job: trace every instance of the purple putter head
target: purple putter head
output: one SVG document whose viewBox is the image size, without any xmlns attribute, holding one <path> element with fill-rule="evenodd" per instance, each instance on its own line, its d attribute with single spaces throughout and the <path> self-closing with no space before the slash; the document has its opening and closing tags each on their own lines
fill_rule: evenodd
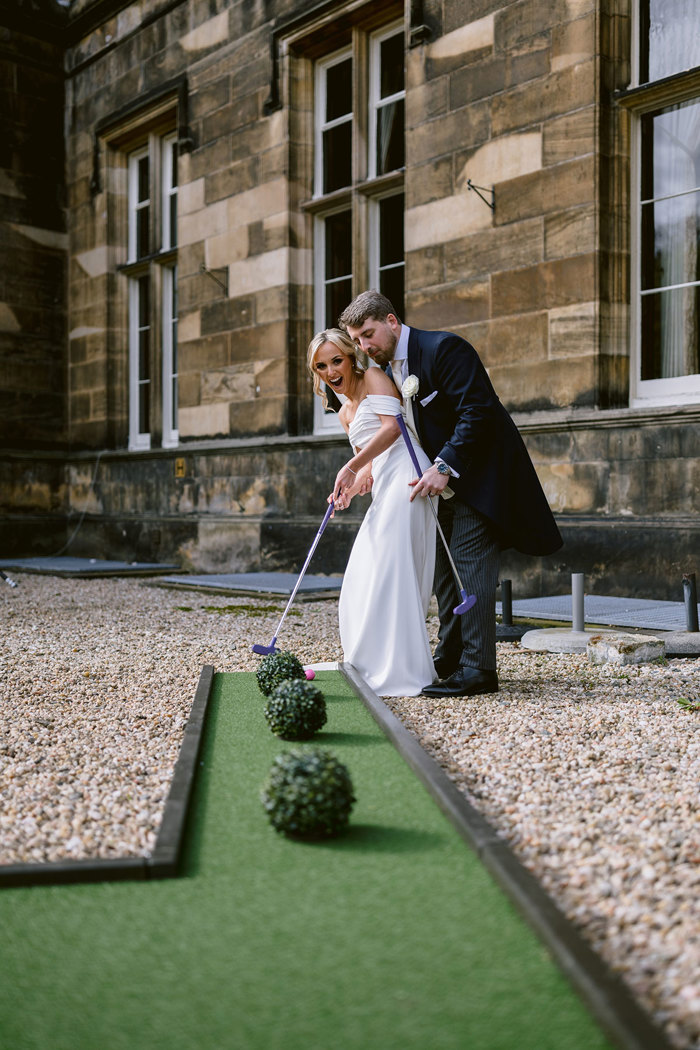
<svg viewBox="0 0 700 1050">
<path fill-rule="evenodd" d="M 462 601 L 453 610 L 454 615 L 461 615 L 469 610 L 475 605 L 477 600 L 476 595 L 467 595 L 465 590 L 461 590 Z"/>
<path fill-rule="evenodd" d="M 260 655 L 267 655 L 271 653 L 281 651 L 275 646 L 276 640 L 276 636 L 268 647 L 260 644 L 255 644 L 251 647 L 253 652 Z"/>
</svg>

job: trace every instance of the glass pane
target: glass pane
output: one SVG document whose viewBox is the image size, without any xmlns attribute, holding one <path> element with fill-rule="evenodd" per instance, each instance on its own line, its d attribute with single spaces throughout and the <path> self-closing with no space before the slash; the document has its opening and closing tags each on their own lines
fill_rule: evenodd
<svg viewBox="0 0 700 1050">
<path fill-rule="evenodd" d="M 381 42 L 380 49 L 380 98 L 384 98 L 404 90 L 404 44 L 403 33 L 399 33 Z"/>
<path fill-rule="evenodd" d="M 380 271 L 379 290 L 389 299 L 397 312 L 399 318 L 403 318 L 404 314 L 404 266 L 398 266 L 386 270 Z"/>
<path fill-rule="evenodd" d="M 177 196 L 174 194 L 170 196 L 169 203 L 169 223 L 170 247 L 174 247 L 177 246 Z"/>
<path fill-rule="evenodd" d="M 325 280 L 351 275 L 352 269 L 351 238 L 351 212 L 347 210 L 328 217 L 325 221 L 325 267 L 324 272 Z"/>
<path fill-rule="evenodd" d="M 174 326 L 177 326 L 178 312 L 177 281 L 177 267 L 172 268 L 171 291 L 170 315 Z"/>
<path fill-rule="evenodd" d="M 653 293 L 642 297 L 642 380 L 660 379 L 700 374 L 700 348 L 699 341 L 700 289 L 696 286 Z"/>
<path fill-rule="evenodd" d="M 172 326 L 172 367 L 173 375 L 177 376 L 178 370 L 178 358 L 177 335 L 177 320 L 175 319 Z"/>
<path fill-rule="evenodd" d="M 642 198 L 648 200 L 653 198 L 700 188 L 700 101 L 693 100 L 642 117 Z"/>
<path fill-rule="evenodd" d="M 172 372 L 173 376 L 177 377 L 178 371 L 178 348 L 177 339 L 178 321 L 176 313 L 172 318 L 171 331 L 171 358 Z"/>
<path fill-rule="evenodd" d="M 139 377 L 141 380 L 149 378 L 149 329 L 144 329 L 139 332 Z"/>
<path fill-rule="evenodd" d="M 349 56 L 347 59 L 326 69 L 326 108 L 325 121 L 329 122 L 352 112 L 352 60 Z"/>
<path fill-rule="evenodd" d="M 171 284 L 172 290 L 172 295 L 171 299 L 172 305 L 172 314 L 175 319 L 177 318 L 178 310 L 178 288 L 177 283 L 178 269 L 176 265 L 172 269 L 172 280 Z"/>
<path fill-rule="evenodd" d="M 698 248 L 700 239 L 700 192 L 665 199 L 644 205 L 642 209 L 642 286 L 643 290 L 687 283 L 700 279 L 699 256 Z"/>
<path fill-rule="evenodd" d="M 404 166 L 405 162 L 404 135 L 404 99 L 385 105 L 377 110 L 376 147 L 376 171 L 378 175 L 393 171 Z"/>
<path fill-rule="evenodd" d="M 171 155 L 171 169 L 172 173 L 171 180 L 171 184 L 174 188 L 178 186 L 178 153 L 177 142 L 170 143 Z"/>
<path fill-rule="evenodd" d="M 379 240 L 380 244 L 379 259 L 379 266 L 383 267 L 395 263 L 403 263 L 404 257 L 404 194 L 382 199 L 379 203 L 380 221 Z"/>
<path fill-rule="evenodd" d="M 149 197 L 149 159 L 147 155 L 138 160 L 138 202 L 148 201 Z"/>
<path fill-rule="evenodd" d="M 150 401 L 149 393 L 150 387 L 148 382 L 139 385 L 139 433 L 144 434 L 149 433 Z"/>
<path fill-rule="evenodd" d="M 147 205 L 140 207 L 136 214 L 136 258 L 142 257 L 148 253 L 149 235 L 149 220 L 150 210 Z"/>
<path fill-rule="evenodd" d="M 175 374 L 172 379 L 172 430 L 178 430 L 178 378 Z"/>
<path fill-rule="evenodd" d="M 351 152 L 352 122 L 349 121 L 323 132 L 323 188 L 322 192 L 327 193 L 350 185 L 352 177 Z"/>
<path fill-rule="evenodd" d="M 325 304 L 325 318 L 324 325 L 327 327 L 333 327 L 337 326 L 339 316 L 352 300 L 352 283 L 351 276 L 343 280 L 331 283 L 326 286 Z"/>
<path fill-rule="evenodd" d="M 641 4 L 640 78 L 641 82 L 653 81 L 700 65 L 700 35 L 699 16 L 697 0 L 647 0 Z"/>
<path fill-rule="evenodd" d="M 139 305 L 138 320 L 139 328 L 148 327 L 150 322 L 150 312 L 149 277 L 143 277 L 138 280 L 138 299 Z"/>
</svg>

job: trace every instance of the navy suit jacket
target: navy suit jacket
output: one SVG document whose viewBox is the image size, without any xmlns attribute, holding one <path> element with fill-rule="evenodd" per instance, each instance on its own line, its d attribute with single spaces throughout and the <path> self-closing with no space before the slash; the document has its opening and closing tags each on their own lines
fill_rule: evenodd
<svg viewBox="0 0 700 1050">
<path fill-rule="evenodd" d="M 541 555 L 552 553 L 561 547 L 563 542 L 525 445 L 512 419 L 499 400 L 476 350 L 467 342 L 453 333 L 410 329 L 407 357 L 408 372 L 418 377 L 419 387 L 412 404 L 416 430 L 426 453 L 432 460 L 439 456 L 461 476 L 448 482 L 457 499 L 470 505 L 490 520 L 496 530 L 503 549 L 512 547 L 523 553 Z"/>
</svg>

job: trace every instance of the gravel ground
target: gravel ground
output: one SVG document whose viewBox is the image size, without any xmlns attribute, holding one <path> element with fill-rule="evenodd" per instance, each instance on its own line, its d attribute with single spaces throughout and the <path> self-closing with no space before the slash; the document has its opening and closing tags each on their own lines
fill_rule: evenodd
<svg viewBox="0 0 700 1050">
<path fill-rule="evenodd" d="M 700 662 L 680 659 L 640 666 L 591 666 L 584 657 L 534 653 L 506 643 L 499 645 L 500 693 L 461 700 L 391 699 L 389 705 L 504 838 L 601 955 L 620 974 L 681 1050 L 700 1050 L 700 821 L 697 804 L 700 781 L 700 711 L 684 709 L 678 699 L 700 700 Z M 253 642 L 268 643 L 281 614 L 283 602 L 160 589 L 138 580 L 70 580 L 16 573 L 17 589 L 0 588 L 0 863 L 147 854 L 152 849 L 187 716 L 202 666 L 211 663 L 219 671 L 254 670 L 260 660 L 249 651 Z M 287 618 L 281 642 L 307 663 L 341 659 L 335 601 L 298 603 Z"/>
</svg>

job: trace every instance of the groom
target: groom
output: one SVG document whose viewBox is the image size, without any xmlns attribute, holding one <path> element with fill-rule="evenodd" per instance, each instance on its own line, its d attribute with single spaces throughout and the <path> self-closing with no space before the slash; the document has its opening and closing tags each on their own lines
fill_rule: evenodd
<svg viewBox="0 0 700 1050">
<path fill-rule="evenodd" d="M 452 610 L 462 598 L 442 543 L 438 541 L 434 587 L 441 619 L 434 665 L 440 680 L 422 690 L 428 697 L 467 696 L 497 691 L 494 593 L 498 584 L 500 551 L 512 547 L 527 554 L 544 555 L 559 550 L 562 540 L 527 451 L 514 422 L 499 401 L 476 350 L 456 334 L 415 330 L 401 323 L 390 301 L 377 291 L 365 291 L 342 312 L 339 323 L 369 356 L 384 369 L 388 364 L 399 389 L 410 374 L 418 379 L 418 387 L 410 406 L 420 442 L 433 464 L 415 484 L 410 499 L 439 494 L 449 485 L 455 497 L 439 501 L 439 519 L 465 590 L 478 598 L 475 606 L 459 617 Z"/>
</svg>

